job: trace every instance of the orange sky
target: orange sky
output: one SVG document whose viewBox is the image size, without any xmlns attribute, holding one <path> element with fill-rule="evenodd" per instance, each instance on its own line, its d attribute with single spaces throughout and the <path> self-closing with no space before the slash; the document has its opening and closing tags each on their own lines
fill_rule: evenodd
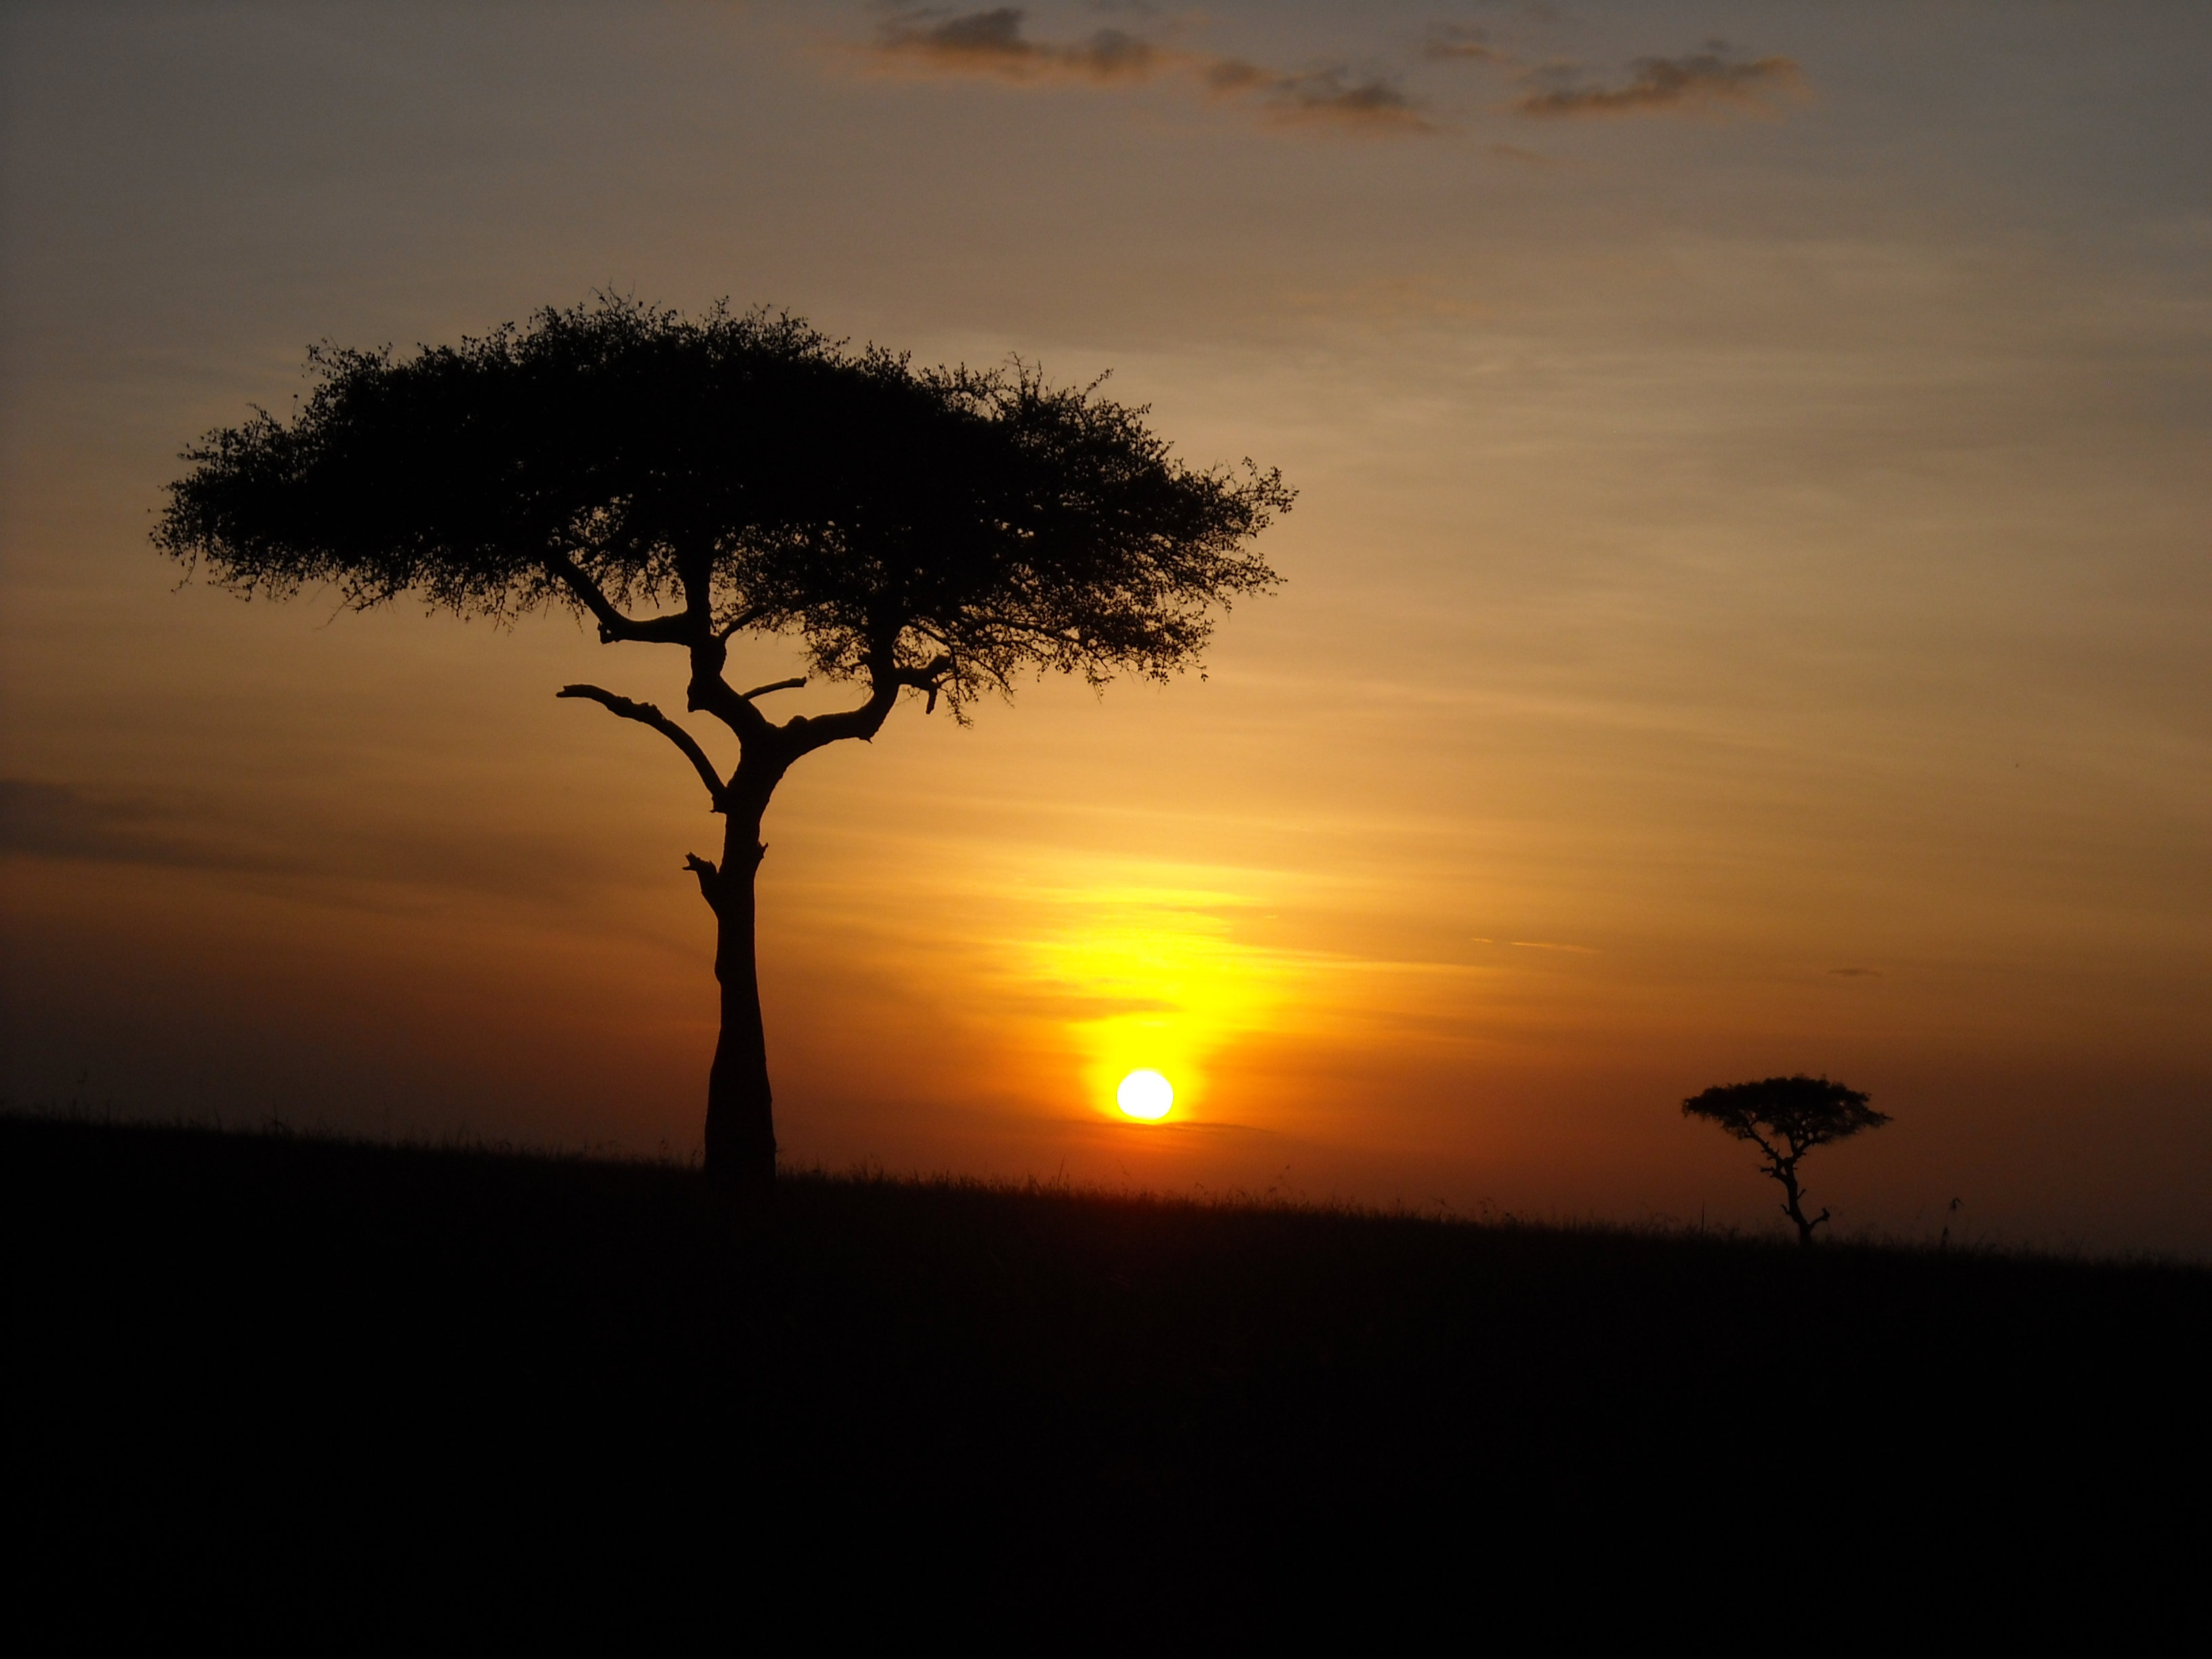
<svg viewBox="0 0 2212 1659">
<path fill-rule="evenodd" d="M 1870 1090 L 1894 1125 L 1820 1159 L 1813 1191 L 1847 1229 L 1932 1230 L 1951 1198 L 1999 1237 L 2212 1250 L 2212 726 L 2207 17 L 2193 6 L 1804 6 L 1031 8 L 1012 34 L 850 5 L 11 9 L 4 18 L 6 1095 L 10 1101 L 545 1142 L 695 1146 L 714 1017 L 708 915 L 679 868 L 715 828 L 666 745 L 551 692 L 581 678 L 679 707 L 680 662 L 543 618 L 514 630 L 181 590 L 144 535 L 185 439 L 293 395 L 306 343 L 445 340 L 605 286 L 678 307 L 765 300 L 932 359 L 1039 358 L 1062 381 L 1105 371 L 1197 465 L 1253 454 L 1303 492 L 1261 550 L 1289 580 L 1224 625 L 1206 678 L 1158 688 L 1034 685 L 968 729 L 902 708 L 880 738 L 805 762 L 770 813 L 761 945 L 783 1144 L 795 1158 L 1564 1212 L 1767 1222 L 1772 1201 L 1735 1147 L 1675 1111 L 1707 1083 L 1807 1069 Z M 1138 1064 L 1176 1079 L 1177 1111 L 1153 1128 L 1119 1119 L 1111 1082 Z M 788 653 L 760 641 L 732 672 L 786 673 Z"/>
</svg>

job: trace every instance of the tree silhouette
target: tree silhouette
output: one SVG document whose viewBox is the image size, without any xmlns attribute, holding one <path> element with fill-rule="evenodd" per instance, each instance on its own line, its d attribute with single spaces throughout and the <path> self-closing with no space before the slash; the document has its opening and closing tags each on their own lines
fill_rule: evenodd
<svg viewBox="0 0 2212 1659">
<path fill-rule="evenodd" d="M 1831 1218 L 1827 1208 L 1809 1220 L 1803 1212 L 1797 1167 L 1802 1158 L 1813 1149 L 1887 1123 L 1891 1117 L 1869 1107 L 1869 1095 L 1831 1080 L 1797 1074 L 1710 1088 L 1682 1103 L 1683 1115 L 1712 1121 L 1734 1137 L 1757 1146 L 1765 1159 L 1765 1172 L 1784 1187 L 1784 1212 L 1796 1224 L 1801 1248 L 1810 1249 L 1815 1228 Z"/>
<path fill-rule="evenodd" d="M 154 537 L 157 546 L 233 592 L 280 597 L 325 584 L 356 610 L 414 594 L 436 609 L 504 620 L 551 605 L 588 617 L 602 641 L 668 644 L 689 653 L 688 706 L 734 733 L 740 758 L 725 776 L 691 733 L 657 708 L 586 684 L 561 690 L 663 733 L 692 764 L 726 825 L 721 857 L 686 861 L 716 919 L 721 1027 L 708 1085 L 705 1164 L 719 1186 L 758 1191 L 773 1181 L 776 1146 L 754 947 L 761 822 L 776 785 L 799 759 L 836 741 L 872 738 L 903 694 L 965 722 L 976 699 L 1029 672 L 1073 672 L 1098 687 L 1122 672 L 1158 679 L 1197 662 L 1217 610 L 1278 580 L 1248 544 L 1293 498 L 1274 471 L 1186 468 L 1133 409 L 1083 389 L 1053 389 L 1033 370 L 924 369 L 879 348 L 853 351 L 793 319 L 717 308 L 696 321 L 625 301 L 607 299 L 410 356 L 324 346 L 310 352 L 313 393 L 288 424 L 263 411 L 191 447 Z M 812 673 L 865 687 L 865 698 L 840 712 L 772 721 L 757 705 L 803 677 L 739 690 L 724 677 L 730 639 L 746 630 L 793 638 Z"/>
</svg>

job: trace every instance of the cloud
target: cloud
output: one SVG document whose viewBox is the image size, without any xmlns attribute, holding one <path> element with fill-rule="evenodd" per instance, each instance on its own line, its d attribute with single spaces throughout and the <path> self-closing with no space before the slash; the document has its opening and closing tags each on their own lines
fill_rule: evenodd
<svg viewBox="0 0 2212 1659">
<path fill-rule="evenodd" d="M 100 798 L 67 785 L 20 779 L 0 779 L 0 849 L 43 857 L 144 864 L 164 867 L 236 870 L 298 869 L 299 864 L 212 840 L 179 823 L 178 810 L 146 798 Z"/>
<path fill-rule="evenodd" d="M 1171 70 L 1192 77 L 1200 88 L 1215 96 L 1249 100 L 1275 122 L 1319 123 L 1349 131 L 1413 132 L 1432 131 L 1413 99 L 1395 82 L 1379 75 L 1358 75 L 1343 64 L 1289 73 L 1249 62 L 1169 50 L 1120 28 L 1102 28 L 1078 43 L 1062 44 L 1031 39 L 1025 31 L 1027 12 L 1019 7 L 1002 7 L 951 15 L 937 10 L 905 11 L 880 26 L 873 50 L 879 60 L 925 74 L 979 75 L 1014 81 L 1065 80 L 1136 84 Z"/>
<path fill-rule="evenodd" d="M 1453 25 L 1431 26 L 1419 50 L 1422 57 L 1437 60 L 1466 62 L 1503 61 L 1503 55 L 1489 44 L 1484 30 Z"/>
<path fill-rule="evenodd" d="M 1872 977 L 1878 978 L 1883 976 L 1876 970 L 1857 967 L 1844 967 L 1828 969 L 1831 975 L 1847 977 Z"/>
<path fill-rule="evenodd" d="M 1204 70 L 1205 83 L 1217 94 L 1255 96 L 1278 118 L 1326 121 L 1371 131 L 1432 131 L 1413 100 L 1393 82 L 1378 76 L 1356 77 L 1342 65 L 1290 74 L 1269 70 L 1241 59 L 1218 59 Z"/>
<path fill-rule="evenodd" d="M 1013 79 L 1068 76 L 1103 81 L 1143 81 L 1166 65 L 1170 57 L 1141 38 L 1118 28 L 1103 28 L 1073 46 L 1033 41 L 1024 33 L 1024 9 L 1005 7 L 950 15 L 933 11 L 908 12 L 886 21 L 878 31 L 878 50 L 891 57 L 906 58 L 917 66 L 949 72 L 994 75 Z"/>
<path fill-rule="evenodd" d="M 19 778 L 0 778 L 0 851 L 42 859 L 256 877 L 307 878 L 325 884 L 368 882 L 481 891 L 560 902 L 615 878 L 599 856 L 559 836 L 440 835 L 434 825 L 421 835 L 337 831 L 305 823 L 273 825 L 260 834 L 240 832 L 235 808 L 227 812 L 187 793 L 83 789 L 71 785 Z"/>
<path fill-rule="evenodd" d="M 1535 72 L 1535 79 L 1554 83 L 1528 94 L 1514 105 L 1516 113 L 1540 118 L 1626 115 L 1678 112 L 1773 113 L 1771 98 L 1802 93 L 1802 73 L 1796 61 L 1782 57 L 1734 61 L 1725 56 L 1725 42 L 1712 42 L 1707 51 L 1675 58 L 1645 57 L 1633 61 L 1630 80 L 1614 87 L 1575 85 L 1576 71 L 1565 66 Z"/>
</svg>

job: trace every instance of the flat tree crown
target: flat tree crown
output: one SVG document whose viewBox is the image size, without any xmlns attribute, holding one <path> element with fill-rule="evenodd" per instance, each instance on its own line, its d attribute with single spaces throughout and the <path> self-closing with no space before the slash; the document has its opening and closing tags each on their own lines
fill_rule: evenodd
<svg viewBox="0 0 2212 1659">
<path fill-rule="evenodd" d="M 1683 1115 L 1711 1121 L 1736 1138 L 1767 1147 L 1771 1139 L 1785 1144 L 1791 1156 L 1889 1122 L 1891 1116 L 1870 1108 L 1869 1095 L 1826 1079 L 1796 1074 L 1711 1088 L 1682 1102 Z"/>
<path fill-rule="evenodd" d="M 943 693 L 956 710 L 1027 669 L 1161 678 L 1198 659 L 1216 611 L 1279 580 L 1248 544 L 1294 496 L 1273 471 L 1186 467 L 1146 425 L 1146 410 L 1115 404 L 1091 387 L 1054 389 L 1034 368 L 925 369 L 881 349 L 852 349 L 792 318 L 717 308 L 696 321 L 623 300 L 607 299 L 412 356 L 324 346 L 311 353 L 313 391 L 289 422 L 263 411 L 188 448 L 155 540 L 217 584 L 249 597 L 326 585 L 358 609 L 412 595 L 439 609 L 504 620 L 550 604 L 591 615 L 603 635 L 705 647 L 744 628 L 797 636 L 817 672 Z"/>
</svg>

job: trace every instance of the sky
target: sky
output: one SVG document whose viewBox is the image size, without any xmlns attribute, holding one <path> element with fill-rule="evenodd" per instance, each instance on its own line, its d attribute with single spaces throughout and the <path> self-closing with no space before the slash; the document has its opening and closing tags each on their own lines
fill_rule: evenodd
<svg viewBox="0 0 2212 1659">
<path fill-rule="evenodd" d="M 12 5 L 0 14 L 0 887 L 5 941 L 0 1092 L 10 1107 L 688 1156 L 696 1149 L 714 1021 L 711 922 L 682 860 L 718 844 L 695 778 L 663 742 L 552 692 L 580 678 L 680 708 L 682 662 L 545 615 L 505 630 L 397 607 L 241 604 L 160 558 L 147 533 L 188 441 L 300 394 L 311 342 L 413 349 L 609 292 L 695 313 L 725 297 L 944 362 L 1025 360 L 1136 404 L 1194 466 L 1255 458 L 1300 491 L 1258 547 L 1285 581 L 1223 623 L 1205 667 L 1168 685 L 1026 684 L 963 729 L 916 706 L 794 770 L 769 816 L 760 950 L 781 1140 L 789 1162 L 1404 1205 L 1447 1213 L 1780 1224 L 1746 1150 L 1678 1110 L 1706 1085 L 1804 1071 L 1867 1089 L 1893 1124 L 1808 1161 L 1808 1188 L 1843 1231 L 2212 1254 L 2212 12 L 2193 3 L 1073 4 L 937 11 L 830 3 Z M 1158 1125 L 1123 1119 L 1112 1085 L 1133 1066 L 1164 1071 L 1178 1098 Z M 739 651 L 739 684 L 793 672 L 787 641 Z M 781 713 L 851 700 L 816 685 Z"/>
</svg>

